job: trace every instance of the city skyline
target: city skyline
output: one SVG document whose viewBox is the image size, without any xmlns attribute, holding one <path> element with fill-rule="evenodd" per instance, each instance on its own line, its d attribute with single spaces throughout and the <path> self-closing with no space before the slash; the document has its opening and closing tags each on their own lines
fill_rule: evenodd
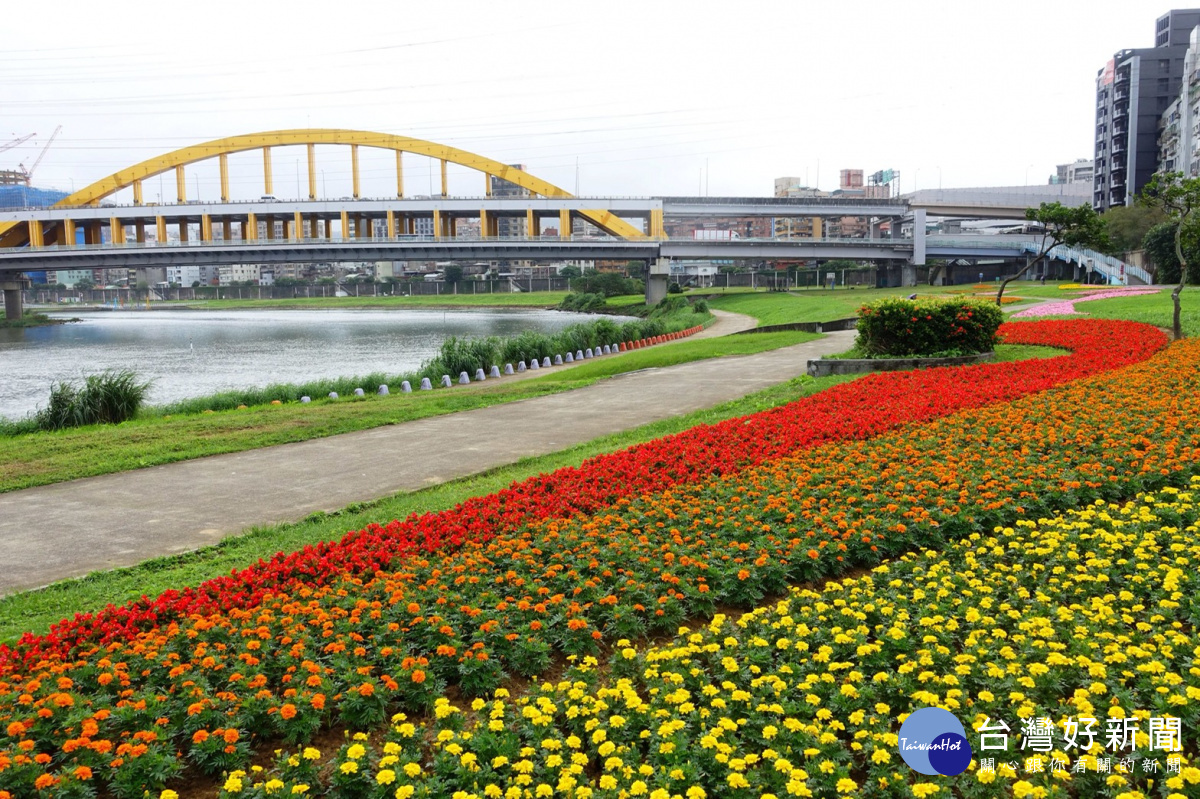
<svg viewBox="0 0 1200 799">
<path fill-rule="evenodd" d="M 146 158 L 212 138 L 282 128 L 331 127 L 373 130 L 430 139 L 505 161 L 526 163 L 532 173 L 579 194 L 770 195 L 773 178 L 793 174 L 824 190 L 835 189 L 840 169 L 899 169 L 901 189 L 1044 183 L 1057 165 L 1092 156 L 1095 74 L 1117 49 L 1152 45 L 1154 18 L 1168 9 L 1144 11 L 1119 3 L 1013 3 L 988 7 L 927 3 L 911 7 L 861 1 L 818 10 L 803 4 L 749 2 L 732 14 L 722 5 L 664 3 L 643 8 L 619 1 L 592 9 L 519 1 L 502 5 L 466 3 L 449 19 L 430 8 L 363 3 L 357 13 L 319 16 L 216 3 L 190 14 L 139 2 L 123 17 L 99 15 L 83 3 L 68 3 L 54 26 L 38 25 L 32 8 L 10 15 L 23 38 L 0 57 L 7 140 L 37 131 L 35 139 L 0 155 L 0 169 L 31 163 L 57 125 L 64 127 L 34 176 L 34 185 L 72 190 Z M 391 192 L 391 153 L 363 154 L 363 194 L 381 196 Z M 318 158 L 324 196 L 349 194 L 350 168 L 344 152 Z M 282 150 L 275 157 L 276 194 L 295 197 L 303 155 Z M 435 193 L 438 178 L 421 158 L 406 164 L 409 193 Z M 260 195 L 252 153 L 244 165 L 232 158 L 235 197 Z M 216 166 L 189 168 L 191 197 L 216 198 Z M 483 194 L 480 178 L 451 169 L 452 193 Z M 173 186 L 147 181 L 147 201 L 173 199 Z"/>
</svg>

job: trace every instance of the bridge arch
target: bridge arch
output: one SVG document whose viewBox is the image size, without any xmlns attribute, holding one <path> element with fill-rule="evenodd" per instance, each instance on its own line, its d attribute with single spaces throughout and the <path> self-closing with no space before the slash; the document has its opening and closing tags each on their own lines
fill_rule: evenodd
<svg viewBox="0 0 1200 799">
<path fill-rule="evenodd" d="M 141 204 L 141 184 L 145 179 L 178 169 L 181 199 L 183 194 L 182 167 L 216 157 L 222 161 L 222 199 L 229 199 L 225 155 L 259 149 L 264 150 L 264 167 L 267 187 L 271 184 L 270 148 L 280 146 L 309 145 L 309 194 L 313 194 L 314 176 L 312 147 L 318 144 L 376 148 L 395 151 L 398 159 L 398 194 L 402 194 L 402 175 L 399 162 L 399 153 L 410 153 L 440 160 L 444 164 L 453 163 L 511 182 L 539 196 L 569 198 L 573 195 L 559 187 L 529 173 L 487 157 L 454 147 L 416 138 L 376 132 L 341 129 L 288 129 L 231 136 L 181 148 L 146 160 L 105 177 L 73 193 L 59 202 L 55 206 L 95 206 L 103 199 L 127 188 L 134 188 L 134 204 Z M 644 234 L 630 223 L 605 210 L 587 210 L 578 212 L 607 233 L 624 238 L 643 238 Z M 357 150 L 352 148 L 352 157 L 357 165 Z"/>
</svg>

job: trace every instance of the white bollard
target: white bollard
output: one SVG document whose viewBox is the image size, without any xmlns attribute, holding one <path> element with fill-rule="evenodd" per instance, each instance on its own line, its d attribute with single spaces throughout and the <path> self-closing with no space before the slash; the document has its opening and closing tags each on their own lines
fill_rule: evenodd
<svg viewBox="0 0 1200 799">
<path fill-rule="evenodd" d="M 402 381 L 400 389 L 402 393 L 411 393 L 412 389 L 409 381 L 405 380 L 406 381 Z"/>
<path fill-rule="evenodd" d="M 551 365 L 551 360 L 548 356 L 543 359 L 542 366 L 545 367 L 550 367 Z"/>
<path fill-rule="evenodd" d="M 471 382 L 467 372 L 463 371 L 460 374 L 458 381 L 458 384 L 463 385 L 468 384 Z"/>
<path fill-rule="evenodd" d="M 337 392 L 331 392 L 328 394 L 328 398 L 333 399 L 335 400 L 339 398 L 339 396 Z"/>
<path fill-rule="evenodd" d="M 365 394 L 364 390 L 361 388 L 356 388 L 354 391 L 354 395 L 357 396 L 364 396 Z"/>
<path fill-rule="evenodd" d="M 481 367 L 476 370 L 475 378 L 474 378 L 476 382 L 484 381 L 486 378 L 484 371 Z"/>
<path fill-rule="evenodd" d="M 432 390 L 431 380 L 426 377 L 421 379 L 420 390 Z"/>
<path fill-rule="evenodd" d="M 574 358 L 572 353 L 568 352 L 565 356 L 564 363 L 574 363 Z"/>
<path fill-rule="evenodd" d="M 502 375 L 498 366 L 499 365 L 492 365 L 488 376 L 492 378 L 498 378 Z"/>
<path fill-rule="evenodd" d="M 504 375 L 510 375 L 514 374 L 514 370 L 511 363 L 506 363 L 504 370 Z"/>
<path fill-rule="evenodd" d="M 582 351 L 577 351 L 575 354 L 575 359 L 578 360 L 583 360 L 584 356 Z"/>
<path fill-rule="evenodd" d="M 536 358 L 532 358 L 529 367 L 532 371 L 540 368 L 540 364 Z"/>
<path fill-rule="evenodd" d="M 591 359 L 593 356 L 593 352 L 591 348 L 587 348 L 584 352 L 584 359 Z"/>
<path fill-rule="evenodd" d="M 302 403 L 307 403 L 311 402 L 311 397 L 307 396 L 301 396 L 300 401 Z"/>
<path fill-rule="evenodd" d="M 517 372 L 522 372 L 526 371 L 526 364 L 523 360 L 518 363 Z"/>
<path fill-rule="evenodd" d="M 381 395 L 389 395 L 390 391 L 389 392 L 389 387 L 385 384 L 381 384 L 377 390 L 377 394 Z"/>
<path fill-rule="evenodd" d="M 557 354 L 554 359 L 554 365 L 558 366 L 563 364 L 563 359 L 561 354 Z"/>
<path fill-rule="evenodd" d="M 451 387 L 452 383 L 449 375 L 443 375 L 441 379 L 441 387 L 446 388 Z"/>
</svg>

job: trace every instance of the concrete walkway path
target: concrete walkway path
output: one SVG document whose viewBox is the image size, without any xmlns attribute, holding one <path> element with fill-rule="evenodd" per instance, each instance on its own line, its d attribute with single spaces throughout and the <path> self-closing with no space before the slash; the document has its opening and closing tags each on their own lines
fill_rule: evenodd
<svg viewBox="0 0 1200 799">
<path fill-rule="evenodd" d="M 854 332 L 839 332 L 819 340 L 753 355 L 728 357 L 624 374 L 572 391 L 396 425 L 245 452 L 217 456 L 0 494 L 0 595 L 205 546 L 254 526 L 299 520 L 316 511 L 332 511 L 351 504 L 418 489 L 568 447 L 644 424 L 711 407 L 804 374 L 807 360 L 850 348 Z M 734 331 L 754 324 L 729 314 L 702 335 Z"/>
</svg>

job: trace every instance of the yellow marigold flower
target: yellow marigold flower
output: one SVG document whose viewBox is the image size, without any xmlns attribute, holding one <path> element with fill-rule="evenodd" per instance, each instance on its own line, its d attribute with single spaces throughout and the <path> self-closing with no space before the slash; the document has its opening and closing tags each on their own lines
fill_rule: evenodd
<svg viewBox="0 0 1200 799">
<path fill-rule="evenodd" d="M 339 770 L 344 774 L 350 774 L 357 773 L 358 769 L 358 762 L 350 760 L 341 764 Z"/>
<path fill-rule="evenodd" d="M 223 787 L 224 790 L 229 793 L 237 793 L 241 791 L 243 787 L 243 782 L 238 778 L 232 776 L 228 778 Z"/>
<path fill-rule="evenodd" d="M 160 793 L 159 799 L 178 799 L 178 794 L 172 790 L 166 789 Z"/>
<path fill-rule="evenodd" d="M 415 779 L 421 774 L 422 770 L 421 766 L 417 763 L 411 762 L 402 767 L 405 773 L 410 779 Z"/>
<path fill-rule="evenodd" d="M 842 778 L 837 783 L 835 787 L 839 793 L 848 794 L 855 792 L 859 786 L 855 781 L 849 778 Z"/>
</svg>

